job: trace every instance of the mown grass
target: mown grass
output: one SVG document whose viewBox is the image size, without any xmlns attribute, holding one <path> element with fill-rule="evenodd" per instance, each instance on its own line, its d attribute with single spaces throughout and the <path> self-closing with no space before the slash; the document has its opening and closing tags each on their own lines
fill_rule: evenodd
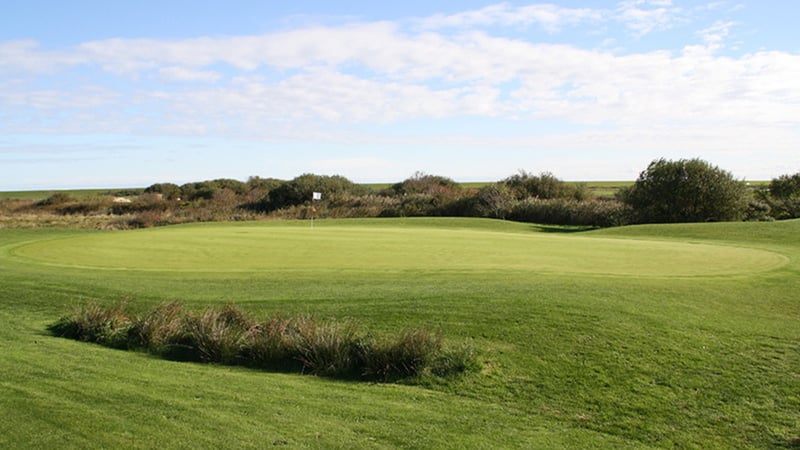
<svg viewBox="0 0 800 450">
<path fill-rule="evenodd" d="M 386 245 L 380 236 L 399 228 L 411 231 L 398 241 L 432 256 L 403 264 L 412 253 L 386 252 L 399 263 L 394 267 L 355 262 L 358 252 L 329 259 L 345 265 L 342 269 L 303 268 L 300 258 L 284 269 L 267 263 L 286 254 L 238 254 L 242 260 L 262 259 L 266 265 L 208 272 L 180 259 L 181 271 L 140 260 L 153 257 L 128 248 L 130 267 L 109 260 L 109 268 L 99 270 L 86 258 L 108 237 L 118 237 L 121 246 L 131 236 L 151 236 L 154 244 L 170 242 L 151 230 L 114 233 L 71 230 L 0 230 L 0 370 L 0 410 L 7 419 L 0 424 L 0 447 L 173 447 L 190 446 L 259 447 L 277 445 L 320 448 L 645 448 L 650 447 L 755 448 L 795 446 L 800 433 L 800 263 L 800 222 L 642 226 L 577 233 L 498 221 L 424 220 L 317 222 L 315 229 L 355 227 L 350 241 Z M 51 337 L 45 328 L 69 306 L 93 301 L 108 307 L 127 295 L 132 312 L 139 315 L 166 301 L 180 300 L 194 310 L 229 303 L 255 315 L 308 314 L 351 319 L 379 333 L 398 334 L 410 328 L 430 327 L 455 340 L 472 339 L 484 362 L 481 373 L 446 380 L 427 379 L 403 385 L 365 384 L 231 367 L 169 362 L 136 352 L 127 352 Z M 626 263 L 605 258 L 625 258 L 624 246 L 710 252 L 677 268 L 664 261 L 662 273 L 634 271 L 646 254 Z M 252 231 L 252 224 L 226 227 L 205 237 L 173 244 L 191 253 L 198 245 L 218 259 L 236 261 L 226 250 L 242 252 L 235 231 Z M 496 262 L 472 265 L 481 247 L 523 262 L 512 270 Z M 748 255 L 778 255 L 781 263 L 753 269 L 747 256 L 738 262 L 741 271 L 726 262 L 731 254 Z M 287 225 L 301 233 L 308 224 L 264 224 L 258 238 L 284 238 Z M 55 250 L 71 243 L 80 242 L 86 251 L 69 259 Z M 176 228 L 196 238 L 220 225 Z M 50 240 L 56 265 L 42 248 L 40 240 Z M 340 247 L 315 244 L 321 255 Z M 498 245 L 482 247 L 481 241 L 495 235 Z M 574 252 L 561 261 L 558 248 Z M 594 268 L 579 262 L 595 256 Z M 463 238 L 443 241 L 442 232 Z"/>
</svg>

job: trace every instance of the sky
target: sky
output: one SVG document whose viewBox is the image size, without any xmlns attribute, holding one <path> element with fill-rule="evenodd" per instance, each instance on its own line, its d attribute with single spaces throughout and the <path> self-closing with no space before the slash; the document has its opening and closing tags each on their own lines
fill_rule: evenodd
<svg viewBox="0 0 800 450">
<path fill-rule="evenodd" d="M 564 180 L 633 180 L 655 159 L 701 158 L 745 180 L 765 180 L 800 171 L 800 32 L 793 22 L 800 16 L 800 2 L 772 0 L 461 1 L 345 1 L 181 0 L 93 1 L 0 0 L 0 190 L 142 187 L 161 182 L 182 183 L 220 178 L 246 179 L 251 176 L 290 179 L 302 174 L 341 175 L 360 183 L 398 182 L 419 171 L 463 181 L 497 181 L 519 172 L 549 172 Z"/>
</svg>

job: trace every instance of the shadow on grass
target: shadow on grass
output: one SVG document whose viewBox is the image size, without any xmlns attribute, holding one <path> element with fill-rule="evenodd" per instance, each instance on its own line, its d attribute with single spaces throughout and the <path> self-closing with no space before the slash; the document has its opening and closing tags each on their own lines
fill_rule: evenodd
<svg viewBox="0 0 800 450">
<path fill-rule="evenodd" d="M 536 232 L 548 233 L 552 233 L 567 234 L 585 232 L 598 229 L 598 227 L 590 226 L 573 226 L 553 225 L 549 225 L 535 224 L 531 225 L 531 229 Z"/>
</svg>

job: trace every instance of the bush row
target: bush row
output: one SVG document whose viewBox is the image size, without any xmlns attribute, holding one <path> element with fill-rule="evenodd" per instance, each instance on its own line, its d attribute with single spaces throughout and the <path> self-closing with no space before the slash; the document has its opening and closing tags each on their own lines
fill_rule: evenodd
<svg viewBox="0 0 800 450">
<path fill-rule="evenodd" d="M 264 218 L 305 219 L 312 217 L 325 218 L 441 216 L 487 217 L 548 224 L 605 227 L 632 223 L 661 222 L 786 219 L 800 216 L 800 174 L 777 178 L 765 188 L 748 188 L 729 173 L 701 160 L 656 160 L 644 171 L 634 185 L 619 192 L 616 199 L 591 199 L 585 185 L 565 183 L 548 172 L 537 175 L 521 172 L 506 179 L 477 188 L 465 188 L 449 178 L 418 173 L 400 183 L 381 189 L 373 189 L 353 183 L 343 177 L 305 174 L 288 181 L 251 177 L 247 183 L 221 179 L 178 186 L 167 183 L 152 185 L 130 202 L 117 203 L 109 196 L 77 200 L 64 193 L 57 193 L 40 202 L 16 207 L 8 214 L 27 215 L 40 213 L 105 217 L 108 228 L 136 228 L 189 222 L 251 220 Z M 311 202 L 314 192 L 322 193 L 322 201 Z"/>
<path fill-rule="evenodd" d="M 530 198 L 518 202 L 513 205 L 507 215 L 509 219 L 517 221 L 556 225 L 569 225 L 603 227 L 619 226 L 628 223 L 631 213 L 631 209 L 621 202 L 608 200 L 595 200 L 581 201 L 566 199 L 544 199 Z"/>
<path fill-rule="evenodd" d="M 407 331 L 394 336 L 379 336 L 364 332 L 352 321 L 321 320 L 310 316 L 290 317 L 279 316 L 258 320 L 231 305 L 193 312 L 176 303 L 165 303 L 138 317 L 128 312 L 124 302 L 108 308 L 91 303 L 76 307 L 48 328 L 54 335 L 121 349 L 141 349 L 172 360 L 195 361 L 228 365 L 239 365 L 272 370 L 300 372 L 339 378 L 387 381 L 424 376 L 449 376 L 466 372 L 479 367 L 470 343 L 446 348 L 440 335 L 425 329 Z"/>
</svg>

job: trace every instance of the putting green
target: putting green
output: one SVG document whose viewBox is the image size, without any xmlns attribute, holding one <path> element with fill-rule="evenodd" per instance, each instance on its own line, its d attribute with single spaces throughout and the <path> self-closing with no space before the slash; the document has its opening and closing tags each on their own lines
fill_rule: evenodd
<svg viewBox="0 0 800 450">
<path fill-rule="evenodd" d="M 779 267 L 789 261 L 783 255 L 756 249 L 675 242 L 600 238 L 542 233 L 508 233 L 488 230 L 411 227 L 329 226 L 312 229 L 287 225 L 254 223 L 245 225 L 216 224 L 207 226 L 169 227 L 126 232 L 102 233 L 28 243 L 11 250 L 13 256 L 38 264 L 89 269 L 176 272 L 396 271 L 520 271 L 536 273 L 596 274 L 635 276 L 701 276 L 749 274 Z"/>
</svg>

